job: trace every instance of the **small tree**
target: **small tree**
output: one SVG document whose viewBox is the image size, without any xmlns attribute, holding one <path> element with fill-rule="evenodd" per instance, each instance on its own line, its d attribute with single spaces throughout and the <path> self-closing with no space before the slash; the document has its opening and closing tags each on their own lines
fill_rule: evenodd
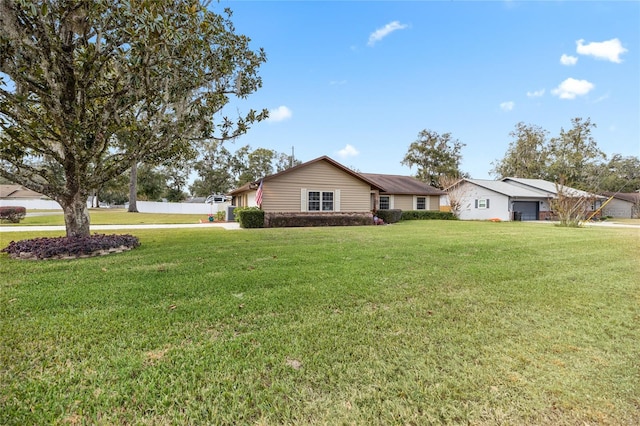
<svg viewBox="0 0 640 426">
<path fill-rule="evenodd" d="M 459 218 L 463 206 L 463 202 L 466 192 L 462 184 L 463 181 L 459 178 L 447 176 L 441 176 L 439 179 L 439 185 L 447 194 L 451 213 L 457 218 Z"/>
<path fill-rule="evenodd" d="M 561 183 L 555 183 L 557 196 L 550 202 L 552 210 L 559 220 L 560 226 L 573 227 L 577 227 L 581 226 L 586 216 L 595 202 L 595 197 L 592 195 L 585 195 L 581 192 L 577 192 L 571 188 L 565 186 Z"/>
</svg>

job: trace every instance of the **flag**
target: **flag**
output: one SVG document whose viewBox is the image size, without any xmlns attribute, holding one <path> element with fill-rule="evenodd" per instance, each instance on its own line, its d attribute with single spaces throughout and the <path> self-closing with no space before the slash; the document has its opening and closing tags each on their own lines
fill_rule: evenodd
<svg viewBox="0 0 640 426">
<path fill-rule="evenodd" d="M 261 179 L 260 184 L 256 192 L 256 195 L 255 200 L 257 205 L 261 208 L 263 192 L 263 182 Z"/>
</svg>

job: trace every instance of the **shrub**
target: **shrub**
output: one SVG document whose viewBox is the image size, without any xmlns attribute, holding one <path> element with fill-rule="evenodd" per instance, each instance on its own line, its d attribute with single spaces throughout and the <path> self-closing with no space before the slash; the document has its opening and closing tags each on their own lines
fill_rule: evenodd
<svg viewBox="0 0 640 426">
<path fill-rule="evenodd" d="M 0 208 L 0 221 L 7 221 L 13 223 L 19 223 L 26 215 L 26 208 L 19 206 L 4 206 Z"/>
<path fill-rule="evenodd" d="M 14 258 L 29 259 L 51 259 L 88 257 L 131 249 L 140 246 L 138 238 L 130 235 L 115 235 L 96 234 L 86 237 L 69 237 L 39 238 L 17 241 L 11 241 L 9 245 L 0 251 L 5 252 Z"/>
<path fill-rule="evenodd" d="M 273 212 L 265 214 L 265 226 L 270 228 L 275 227 L 305 227 L 328 226 L 364 226 L 372 224 L 372 213 L 337 212 L 327 213 L 320 212 L 312 213 L 311 212 L 297 213 L 280 212 L 274 213 Z"/>
<path fill-rule="evenodd" d="M 434 211 L 424 210 L 409 210 L 404 212 L 403 210 L 401 220 L 456 220 L 457 218 L 453 212 Z"/>
<path fill-rule="evenodd" d="M 388 224 L 400 222 L 402 215 L 402 210 L 398 209 L 390 209 L 388 210 L 379 210 L 374 214 Z"/>
<path fill-rule="evenodd" d="M 264 211 L 256 207 L 243 207 L 241 208 L 236 208 L 234 212 L 236 219 L 239 223 L 241 228 L 264 228 Z"/>
</svg>

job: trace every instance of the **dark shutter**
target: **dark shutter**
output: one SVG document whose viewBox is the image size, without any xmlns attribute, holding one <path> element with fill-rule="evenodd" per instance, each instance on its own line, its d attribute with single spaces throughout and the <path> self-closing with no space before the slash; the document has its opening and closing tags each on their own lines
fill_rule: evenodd
<svg viewBox="0 0 640 426">
<path fill-rule="evenodd" d="M 490 207 L 489 203 L 489 199 L 486 199 L 486 208 L 488 209 Z"/>
</svg>

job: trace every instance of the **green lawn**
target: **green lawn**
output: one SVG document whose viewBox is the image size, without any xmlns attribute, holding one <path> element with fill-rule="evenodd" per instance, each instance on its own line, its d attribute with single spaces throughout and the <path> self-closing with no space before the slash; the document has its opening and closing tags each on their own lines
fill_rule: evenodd
<svg viewBox="0 0 640 426">
<path fill-rule="evenodd" d="M 134 224 L 174 224 L 197 223 L 201 220 L 208 221 L 208 214 L 173 214 L 129 213 L 125 210 L 121 209 L 89 209 L 90 217 L 92 225 L 111 225 Z M 29 216 L 25 218 L 18 224 L 2 223 L 2 226 L 49 225 L 64 225 L 64 217 L 61 211 L 30 211 L 30 213 L 47 213 L 41 216 Z"/>
<path fill-rule="evenodd" d="M 581 425 L 586 424 L 640 424 L 640 240 L 637 229 L 590 228 L 561 228 L 546 224 L 437 221 L 417 221 L 377 227 L 266 229 L 229 232 L 220 229 L 134 230 L 143 246 L 127 253 L 73 261 L 17 261 L 0 254 L 0 424 L 260 424 L 363 424 Z M 2 233 L 2 248 L 11 240 L 33 237 L 33 233 Z"/>
</svg>

